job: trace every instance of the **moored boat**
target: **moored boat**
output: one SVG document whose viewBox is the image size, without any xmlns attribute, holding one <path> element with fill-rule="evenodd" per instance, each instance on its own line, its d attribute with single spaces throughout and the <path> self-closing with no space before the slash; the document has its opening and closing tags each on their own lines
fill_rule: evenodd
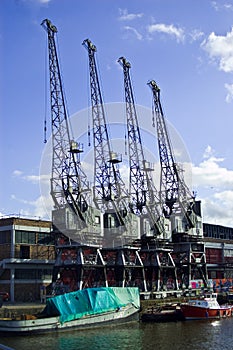
<svg viewBox="0 0 233 350">
<path fill-rule="evenodd" d="M 4 318 L 0 319 L 0 333 L 3 334 L 23 335 L 33 333 L 56 331 L 74 329 L 90 328 L 118 322 L 122 323 L 131 321 L 139 318 L 140 301 L 140 297 L 138 288 L 106 287 L 90 288 L 60 295 L 50 298 L 46 301 L 46 305 L 44 309 L 40 314 L 34 315 L 22 315 L 14 318 Z"/>
<path fill-rule="evenodd" d="M 184 320 L 184 318 L 179 306 L 177 305 L 166 305 L 164 306 L 155 308 L 153 307 L 149 308 L 144 312 L 142 313 L 141 317 L 141 321 L 144 322 L 154 322 L 158 323 L 169 322 L 175 322 Z"/>
<path fill-rule="evenodd" d="M 217 300 L 217 293 L 209 293 L 204 296 L 196 299 L 192 299 L 190 300 L 186 303 L 181 303 L 180 307 L 184 317 L 186 320 L 205 319 L 211 319 L 215 318 L 228 317 L 232 316 L 232 306 L 230 305 L 222 305 L 220 306 Z"/>
</svg>

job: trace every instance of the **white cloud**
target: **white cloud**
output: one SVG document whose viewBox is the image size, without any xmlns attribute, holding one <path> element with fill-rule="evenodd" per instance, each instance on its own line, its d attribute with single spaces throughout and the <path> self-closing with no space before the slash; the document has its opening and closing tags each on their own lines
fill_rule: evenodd
<svg viewBox="0 0 233 350">
<path fill-rule="evenodd" d="M 16 197 L 13 193 L 11 196 L 11 200 L 12 199 L 21 203 L 26 204 L 27 204 L 31 205 L 35 202 L 27 200 L 20 198 Z"/>
<path fill-rule="evenodd" d="M 214 154 L 214 150 L 212 149 L 210 145 L 208 145 L 205 150 L 203 156 L 204 160 L 206 158 L 208 158 Z"/>
<path fill-rule="evenodd" d="M 225 191 L 202 199 L 202 204 L 203 222 L 208 223 L 221 225 L 231 227 L 233 227 L 232 210 L 233 212 L 233 191 Z"/>
<path fill-rule="evenodd" d="M 39 183 L 40 179 L 40 176 L 38 175 L 26 175 L 28 176 L 24 176 L 23 179 L 31 183 L 35 184 Z"/>
<path fill-rule="evenodd" d="M 233 11 L 233 4 L 229 3 L 225 3 L 223 6 L 224 9 Z"/>
<path fill-rule="evenodd" d="M 190 38 L 191 36 L 191 41 L 196 41 L 202 38 L 204 34 L 202 31 L 195 29 L 193 30 L 189 33 Z"/>
<path fill-rule="evenodd" d="M 224 10 L 228 10 L 226 11 L 231 10 L 232 12 L 233 8 L 233 4 L 231 3 L 223 3 L 223 4 L 217 1 L 212 1 L 211 4 L 213 8 L 217 11 Z"/>
<path fill-rule="evenodd" d="M 157 33 L 161 33 L 176 39 L 178 43 L 179 42 L 184 42 L 186 36 L 185 33 L 184 29 L 173 24 L 169 24 L 169 25 L 162 23 L 153 23 L 155 24 L 148 25 L 146 26 L 146 30 L 149 35 L 146 39 L 151 40 L 152 38 L 151 34 Z M 119 9 L 120 13 L 120 15 L 119 20 L 124 21 L 130 21 L 137 18 L 141 18 L 143 15 L 143 13 L 137 14 L 129 14 L 127 10 L 125 9 L 126 10 Z M 204 33 L 198 29 L 193 29 L 187 34 L 188 38 L 189 36 L 190 42 L 193 42 L 201 39 L 204 35 Z M 124 29 L 133 32 L 138 40 L 142 40 L 143 39 L 143 35 L 134 27 L 130 26 L 125 26 Z"/>
<path fill-rule="evenodd" d="M 14 170 L 13 172 L 13 176 L 15 177 L 22 178 L 20 179 L 25 180 L 30 183 L 37 184 L 41 181 L 48 181 L 48 176 L 36 175 L 25 175 L 22 171 L 18 170 Z"/>
<path fill-rule="evenodd" d="M 143 13 L 139 13 L 135 14 L 133 13 L 128 13 L 128 10 L 126 9 L 119 9 L 119 13 L 120 15 L 118 19 L 122 21 L 131 21 L 142 17 L 143 15 Z"/>
<path fill-rule="evenodd" d="M 202 42 L 201 46 L 208 54 L 211 59 L 218 64 L 220 70 L 221 70 L 227 73 L 232 72 L 233 72 L 233 27 L 232 27 L 230 32 L 229 32 L 224 36 L 220 35 L 216 35 L 213 31 L 209 36 L 209 37 Z"/>
<path fill-rule="evenodd" d="M 47 5 L 51 2 L 53 1 L 51 0 L 19 0 L 19 2 L 23 3 L 29 6 L 38 6 L 43 5 L 41 6 Z"/>
<path fill-rule="evenodd" d="M 48 217 L 51 221 L 51 217 L 52 209 L 54 205 L 52 199 L 52 198 L 49 194 L 47 197 L 41 196 L 36 199 L 32 204 L 34 208 L 34 216 L 44 218 Z M 46 202 L 46 206 L 45 204 Z"/>
<path fill-rule="evenodd" d="M 13 194 L 12 193 L 11 198 L 11 199 L 20 203 L 23 204 L 23 209 L 21 206 L 20 212 L 15 214 L 18 214 L 30 217 L 46 218 L 50 218 L 53 205 L 52 198 L 49 194 L 48 197 L 40 196 L 35 200 L 27 200 L 20 198 L 17 197 Z"/>
<path fill-rule="evenodd" d="M 12 173 L 14 177 L 17 177 L 18 181 L 25 181 L 27 186 L 33 186 L 32 189 L 34 194 L 35 189 L 34 185 L 40 185 L 41 190 L 41 194 L 36 200 L 26 199 L 32 197 L 28 195 L 23 198 L 18 198 L 15 194 L 11 194 L 10 198 L 14 203 L 14 207 L 17 208 L 17 203 L 19 203 L 20 210 L 15 209 L 17 212 L 12 214 L 34 217 L 49 218 L 53 207 L 52 197 L 50 195 L 50 180 L 51 174 L 45 175 L 47 174 L 37 175 L 25 175 L 21 170 L 16 170 Z M 46 190 L 42 189 L 46 188 Z"/>
<path fill-rule="evenodd" d="M 53 0 L 24 0 L 24 2 L 28 2 L 42 4 L 47 4 L 51 2 Z"/>
<path fill-rule="evenodd" d="M 131 32 L 135 35 L 138 40 L 142 40 L 143 36 L 134 28 L 129 26 L 125 26 L 124 29 L 127 31 Z"/>
<path fill-rule="evenodd" d="M 195 188 L 198 188 L 198 196 L 202 203 L 203 221 L 208 223 L 224 225 L 233 227 L 233 219 L 232 215 L 233 209 L 233 171 L 223 167 L 221 163 L 224 161 L 224 158 L 214 156 L 215 151 L 209 146 L 205 150 L 203 157 L 204 160 L 197 166 L 193 166 L 192 173 L 193 171 L 193 184 Z"/>
<path fill-rule="evenodd" d="M 227 103 L 230 103 L 233 99 L 233 84 L 227 84 L 227 83 L 224 85 L 227 91 L 226 100 Z"/>
<path fill-rule="evenodd" d="M 147 29 L 150 34 L 152 34 L 155 32 L 163 33 L 176 38 L 177 42 L 183 42 L 185 38 L 184 30 L 182 28 L 176 27 L 172 24 L 168 25 L 162 23 L 159 23 L 155 24 L 149 25 Z"/>
<path fill-rule="evenodd" d="M 223 71 L 226 73 L 233 73 L 233 28 L 232 26 L 231 31 L 227 32 L 225 36 L 221 35 L 216 35 L 213 31 L 209 36 L 209 37 L 202 42 L 201 46 L 207 53 L 212 61 L 218 66 L 219 70 Z M 224 85 L 227 91 L 226 97 L 225 99 L 227 103 L 232 102 L 233 98 L 233 84 L 227 83 Z"/>
<path fill-rule="evenodd" d="M 23 172 L 19 170 L 14 170 L 13 172 L 13 176 L 18 177 L 22 176 Z"/>
<path fill-rule="evenodd" d="M 194 166 L 192 170 L 193 172 L 193 178 L 195 182 L 195 186 L 199 187 L 200 186 L 206 186 L 210 188 L 215 188 L 215 187 L 223 189 L 230 186 L 233 190 L 233 171 L 229 170 L 225 167 L 221 167 L 219 164 L 225 160 L 222 158 L 217 158 L 213 156 L 209 156 L 211 157 L 204 159 L 198 166 Z"/>
</svg>

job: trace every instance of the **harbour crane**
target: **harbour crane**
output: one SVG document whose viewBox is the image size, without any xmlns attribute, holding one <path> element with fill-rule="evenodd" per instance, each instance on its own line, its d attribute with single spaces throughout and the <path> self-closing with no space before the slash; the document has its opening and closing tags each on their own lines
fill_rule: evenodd
<svg viewBox="0 0 233 350">
<path fill-rule="evenodd" d="M 131 214 L 128 205 L 128 193 L 119 171 L 119 164 L 122 160 L 118 154 L 114 153 L 111 149 L 102 95 L 100 85 L 95 56 L 97 49 L 90 39 L 87 39 L 82 42 L 88 52 L 89 62 L 90 83 L 92 114 L 94 151 L 94 201 L 97 207 L 104 212 L 104 226 L 105 236 L 109 238 L 113 241 L 123 239 L 124 242 L 129 242 L 138 238 L 137 233 L 137 228 L 136 217 Z"/>
<path fill-rule="evenodd" d="M 123 69 L 124 79 L 125 101 L 127 121 L 128 143 L 130 174 L 129 185 L 130 183 L 130 194 L 131 210 L 136 214 L 148 219 L 151 233 L 148 235 L 157 236 L 161 239 L 165 239 L 166 235 L 164 224 L 164 219 L 160 203 L 158 194 L 152 179 L 151 172 L 153 169 L 149 162 L 145 160 L 137 114 L 135 104 L 131 80 L 129 70 L 130 72 L 131 64 L 124 57 L 120 57 L 118 61 Z"/>
<path fill-rule="evenodd" d="M 88 225 L 93 225 L 92 212 L 90 205 L 90 196 L 91 192 L 87 178 L 81 166 L 80 158 L 80 154 L 83 150 L 82 145 L 76 142 L 71 136 L 70 126 L 67 111 L 58 57 L 55 39 L 57 28 L 52 24 L 50 20 L 46 19 L 41 24 L 46 31 L 48 35 L 49 70 L 50 82 L 51 123 L 52 135 L 52 163 L 51 186 L 51 194 L 54 204 L 54 209 L 52 213 L 53 217 L 53 223 L 60 229 L 64 230 L 72 240 L 82 239 L 80 236 L 83 230 L 87 230 Z"/>
<path fill-rule="evenodd" d="M 190 190 L 186 184 L 183 175 L 180 170 L 174 156 L 162 107 L 160 97 L 160 89 L 154 80 L 150 80 L 148 84 L 152 91 L 153 99 L 153 112 L 155 115 L 157 130 L 157 135 L 161 169 L 160 188 L 161 198 L 166 216 L 170 218 L 172 227 L 173 255 L 178 270 L 177 273 L 182 284 L 189 288 L 194 275 L 202 279 L 205 287 L 207 287 L 208 276 L 207 271 L 205 249 L 204 243 L 199 241 L 203 236 L 203 229 L 201 213 L 201 205 L 200 201 L 196 201 L 196 197 Z"/>
<path fill-rule="evenodd" d="M 185 235 L 189 234 L 191 236 L 198 237 L 202 237 L 202 225 L 200 209 L 200 202 L 197 202 L 194 193 L 192 193 L 186 184 L 182 173 L 179 168 L 178 164 L 176 163 L 172 147 L 171 141 L 169 137 L 168 131 L 160 99 L 160 89 L 154 80 L 150 80 L 148 84 L 152 91 L 153 97 L 153 112 L 155 114 L 157 129 L 157 135 L 161 169 L 160 187 L 161 201 L 163 203 L 165 212 L 168 217 L 173 218 L 173 233 L 176 234 Z"/>
<path fill-rule="evenodd" d="M 120 57 L 118 61 L 123 68 L 125 97 L 125 103 L 127 120 L 128 142 L 128 148 L 130 172 L 130 180 L 131 210 L 139 216 L 141 220 L 141 253 L 144 259 L 146 280 L 151 282 L 148 287 L 151 291 L 152 287 L 152 280 L 154 280 L 154 290 L 161 291 L 167 284 L 168 276 L 172 277 L 174 288 L 178 289 L 178 284 L 175 264 L 171 255 L 172 250 L 170 242 L 171 238 L 171 230 L 170 221 L 164 217 L 158 193 L 153 181 L 151 174 L 153 167 L 145 159 L 140 130 L 130 75 L 131 64 L 127 61 L 125 57 Z"/>
</svg>

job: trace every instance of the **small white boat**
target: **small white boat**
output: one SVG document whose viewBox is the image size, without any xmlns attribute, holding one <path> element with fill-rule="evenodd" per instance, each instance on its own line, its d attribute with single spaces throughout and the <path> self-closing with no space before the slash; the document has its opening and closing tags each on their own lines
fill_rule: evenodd
<svg viewBox="0 0 233 350">
<path fill-rule="evenodd" d="M 42 333 L 53 331 L 60 331 L 72 329 L 80 329 L 96 327 L 117 322 L 128 322 L 134 320 L 139 319 L 140 297 L 138 288 L 106 287 L 90 288 L 53 297 L 48 299 L 44 310 L 39 315 L 23 315 L 13 318 L 0 318 L 0 334 L 24 335 L 30 333 Z"/>
</svg>

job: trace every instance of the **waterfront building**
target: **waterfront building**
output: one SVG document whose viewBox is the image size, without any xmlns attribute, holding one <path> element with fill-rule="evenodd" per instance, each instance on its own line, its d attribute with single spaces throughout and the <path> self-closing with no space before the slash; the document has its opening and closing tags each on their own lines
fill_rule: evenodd
<svg viewBox="0 0 233 350">
<path fill-rule="evenodd" d="M 206 256 L 206 260 L 208 275 L 209 279 L 214 281 L 214 286 L 219 290 L 221 289 L 226 290 L 233 286 L 233 228 L 220 225 L 204 223 L 203 228 L 205 246 Z"/>
<path fill-rule="evenodd" d="M 203 232 L 204 238 L 209 238 L 225 240 L 229 240 L 233 241 L 233 228 L 220 225 L 214 224 L 203 223 Z"/>
<path fill-rule="evenodd" d="M 0 291 L 9 292 L 11 302 L 18 301 L 32 301 L 39 300 L 42 288 L 51 283 L 53 266 L 55 261 L 55 251 L 54 236 L 52 230 L 52 222 L 39 219 L 30 219 L 14 216 L 0 218 Z"/>
</svg>

